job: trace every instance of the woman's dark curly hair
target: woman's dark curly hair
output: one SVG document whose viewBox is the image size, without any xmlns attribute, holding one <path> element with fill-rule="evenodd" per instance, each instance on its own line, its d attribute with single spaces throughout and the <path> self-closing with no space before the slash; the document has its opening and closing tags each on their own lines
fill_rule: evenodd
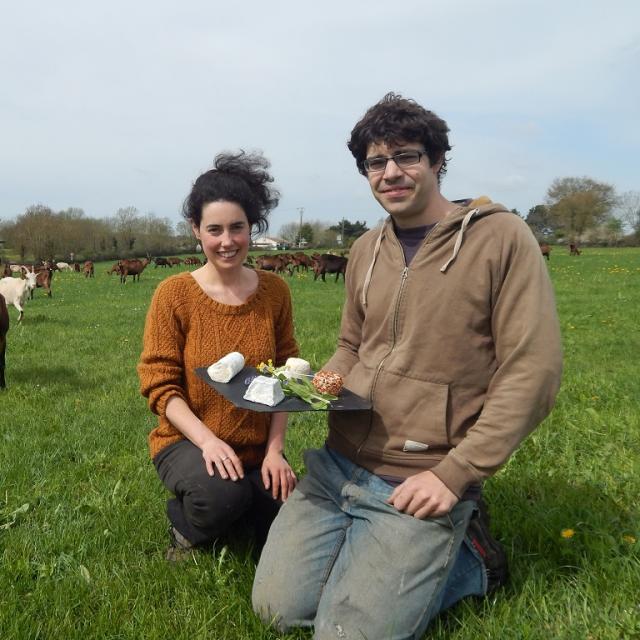
<svg viewBox="0 0 640 640">
<path fill-rule="evenodd" d="M 183 217 L 198 227 L 201 222 L 203 207 L 210 202 L 226 201 L 238 204 L 244 211 L 250 225 L 261 233 L 268 229 L 268 213 L 278 205 L 280 194 L 278 190 L 268 185 L 274 180 L 267 170 L 271 163 L 258 152 L 249 154 L 241 149 L 239 153 L 223 152 L 215 157 L 213 168 L 198 177 L 183 205 Z"/>
<path fill-rule="evenodd" d="M 364 164 L 369 144 L 382 142 L 386 144 L 411 143 L 418 142 L 422 144 L 432 165 L 442 160 L 442 165 L 438 173 L 438 183 L 446 173 L 447 159 L 444 154 L 451 149 L 448 139 L 449 129 L 445 121 L 432 112 L 425 109 L 412 99 L 407 99 L 390 91 L 380 101 L 369 109 L 353 129 L 347 145 L 356 160 L 358 170 L 362 175 L 366 175 Z"/>
</svg>

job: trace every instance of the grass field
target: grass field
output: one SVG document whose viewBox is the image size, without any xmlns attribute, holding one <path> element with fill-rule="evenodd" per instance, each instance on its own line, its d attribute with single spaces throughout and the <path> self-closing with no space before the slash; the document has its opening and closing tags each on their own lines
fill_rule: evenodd
<svg viewBox="0 0 640 640">
<path fill-rule="evenodd" d="M 166 564 L 165 495 L 147 455 L 146 436 L 155 422 L 139 392 L 136 367 L 146 309 L 155 286 L 170 271 L 148 267 L 139 283 L 123 285 L 100 264 L 92 281 L 72 273 L 55 274 L 52 300 L 38 290 L 19 327 L 12 308 L 7 359 L 7 391 L 0 393 L 0 638 L 237 639 L 283 637 L 254 619 L 249 602 L 255 563 L 249 542 L 243 539 L 218 544 L 212 553 L 196 553 L 191 561 L 177 565 Z M 512 576 L 509 587 L 493 599 L 463 603 L 434 622 L 427 637 L 438 639 L 592 639 L 640 638 L 640 383 L 640 249 L 585 249 L 580 258 L 553 251 L 549 267 L 557 294 L 565 352 L 565 372 L 555 411 L 486 487 L 496 533 L 508 549 Z M 318 367 L 335 348 L 344 284 L 294 277 L 290 281 L 301 354 Z M 301 450 L 322 443 L 326 431 L 323 414 L 296 414 L 290 422 L 288 454 L 297 472 L 303 472 Z M 309 638 L 311 633 L 299 631 L 284 638 Z"/>
</svg>

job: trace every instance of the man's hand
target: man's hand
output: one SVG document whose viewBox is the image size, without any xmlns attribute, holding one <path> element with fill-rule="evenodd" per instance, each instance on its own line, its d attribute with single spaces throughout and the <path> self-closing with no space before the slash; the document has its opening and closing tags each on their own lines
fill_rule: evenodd
<svg viewBox="0 0 640 640">
<path fill-rule="evenodd" d="M 460 501 L 437 476 L 430 471 L 426 471 L 407 478 L 404 482 L 396 487 L 387 501 L 400 511 L 420 519 L 445 515 Z"/>
</svg>

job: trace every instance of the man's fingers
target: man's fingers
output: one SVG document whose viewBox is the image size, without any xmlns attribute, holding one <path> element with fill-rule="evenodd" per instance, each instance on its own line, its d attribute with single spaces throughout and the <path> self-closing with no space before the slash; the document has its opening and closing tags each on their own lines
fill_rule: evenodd
<svg viewBox="0 0 640 640">
<path fill-rule="evenodd" d="M 444 509 L 438 508 L 433 505 L 426 505 L 414 512 L 413 516 L 418 519 L 435 518 L 446 514 L 448 511 Z"/>
<path fill-rule="evenodd" d="M 394 491 L 394 494 L 391 495 L 389 499 L 389 503 L 393 505 L 396 509 L 400 511 L 404 511 L 410 500 L 412 496 L 407 492 L 398 492 Z"/>
</svg>

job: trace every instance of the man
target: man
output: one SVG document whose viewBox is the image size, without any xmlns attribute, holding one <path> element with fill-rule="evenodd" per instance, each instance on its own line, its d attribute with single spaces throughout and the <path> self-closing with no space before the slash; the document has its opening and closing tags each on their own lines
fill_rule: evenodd
<svg viewBox="0 0 640 640">
<path fill-rule="evenodd" d="M 537 242 L 521 218 L 485 198 L 465 205 L 447 200 L 440 192 L 440 180 L 447 168 L 448 128 L 445 122 L 413 101 L 391 93 L 370 109 L 352 131 L 349 147 L 374 196 L 390 216 L 381 227 L 364 234 L 352 247 L 346 278 L 346 297 L 337 351 L 324 368 L 343 374 L 346 387 L 373 402 L 372 412 L 330 412 L 326 447 L 306 453 L 307 474 L 277 516 L 257 570 L 253 594 L 254 610 L 283 630 L 296 625 L 315 626 L 315 638 L 420 638 L 434 615 L 466 595 L 487 593 L 487 579 L 467 534 L 483 530 L 472 517 L 481 505 L 481 487 L 550 411 L 559 386 L 561 370 L 560 335 L 552 287 Z"/>
</svg>

